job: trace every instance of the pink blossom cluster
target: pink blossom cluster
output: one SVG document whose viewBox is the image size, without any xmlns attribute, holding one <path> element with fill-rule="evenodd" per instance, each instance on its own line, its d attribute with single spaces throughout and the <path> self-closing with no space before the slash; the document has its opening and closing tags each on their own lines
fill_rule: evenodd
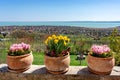
<svg viewBox="0 0 120 80">
<path fill-rule="evenodd" d="M 110 48 L 106 45 L 93 45 L 91 48 L 92 52 L 93 52 L 97 54 L 101 54 L 105 53 L 110 52 Z"/>
<path fill-rule="evenodd" d="M 26 44 L 22 42 L 23 43 L 18 44 L 14 44 L 10 47 L 10 51 L 15 52 L 17 51 L 28 50 L 30 49 L 30 45 L 28 44 Z"/>
</svg>

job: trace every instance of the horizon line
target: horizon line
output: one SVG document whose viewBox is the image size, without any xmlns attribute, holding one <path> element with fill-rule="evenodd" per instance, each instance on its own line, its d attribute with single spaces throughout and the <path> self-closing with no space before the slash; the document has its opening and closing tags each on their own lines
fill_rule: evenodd
<svg viewBox="0 0 120 80">
<path fill-rule="evenodd" d="M 1 22 L 120 22 L 120 21 L 115 20 L 117 21 L 106 21 L 102 20 L 104 21 L 100 20 L 102 21 L 96 20 L 97 21 L 93 20 L 95 21 L 91 20 L 92 21 L 88 20 L 82 20 L 78 21 L 80 20 L 72 21 L 71 20 L 69 21 L 70 20 L 66 21 L 62 20 L 64 21 L 59 20 L 61 21 L 0 21 Z"/>
</svg>

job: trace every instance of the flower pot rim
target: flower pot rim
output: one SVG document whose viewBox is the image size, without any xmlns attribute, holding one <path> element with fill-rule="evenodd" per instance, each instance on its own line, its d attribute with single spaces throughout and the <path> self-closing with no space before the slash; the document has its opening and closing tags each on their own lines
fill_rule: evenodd
<svg viewBox="0 0 120 80">
<path fill-rule="evenodd" d="M 27 56 L 32 55 L 32 51 L 30 51 L 30 53 L 22 55 L 16 56 L 12 56 L 7 54 L 7 57 L 14 58 L 26 57 Z"/>
<path fill-rule="evenodd" d="M 88 53 L 88 56 L 90 56 L 94 58 L 101 59 L 111 59 L 115 57 L 113 56 L 105 58 L 97 57 L 90 55 L 90 53 Z"/>
<path fill-rule="evenodd" d="M 50 58 L 55 58 L 53 59 L 60 58 L 65 58 L 70 56 L 70 54 L 68 54 L 64 56 L 52 57 L 49 56 L 45 54 L 44 56 Z"/>
</svg>

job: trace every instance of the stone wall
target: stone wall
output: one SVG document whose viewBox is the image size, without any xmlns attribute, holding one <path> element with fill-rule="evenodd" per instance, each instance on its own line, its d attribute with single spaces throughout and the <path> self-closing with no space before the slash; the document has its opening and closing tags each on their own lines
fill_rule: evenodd
<svg viewBox="0 0 120 80">
<path fill-rule="evenodd" d="M 44 66 L 45 65 L 32 65 L 30 69 L 22 73 L 14 73 L 8 72 L 7 67 L 7 65 L 5 64 L 1 64 L 0 67 L 0 80 L 120 80 L 120 67 L 116 66 L 113 69 L 113 70 L 110 75 L 96 75 L 89 72 L 86 66 L 70 66 L 70 68 L 68 72 L 64 74 L 59 75 L 55 75 L 49 74 Z"/>
</svg>

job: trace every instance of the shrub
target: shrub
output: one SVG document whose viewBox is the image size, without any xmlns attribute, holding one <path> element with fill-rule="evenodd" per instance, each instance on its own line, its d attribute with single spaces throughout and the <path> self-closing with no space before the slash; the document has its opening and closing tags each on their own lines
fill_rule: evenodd
<svg viewBox="0 0 120 80">
<path fill-rule="evenodd" d="M 120 37 L 117 29 L 114 29 L 110 37 L 109 36 L 110 43 L 110 47 L 115 53 L 115 65 L 120 65 Z"/>
</svg>

